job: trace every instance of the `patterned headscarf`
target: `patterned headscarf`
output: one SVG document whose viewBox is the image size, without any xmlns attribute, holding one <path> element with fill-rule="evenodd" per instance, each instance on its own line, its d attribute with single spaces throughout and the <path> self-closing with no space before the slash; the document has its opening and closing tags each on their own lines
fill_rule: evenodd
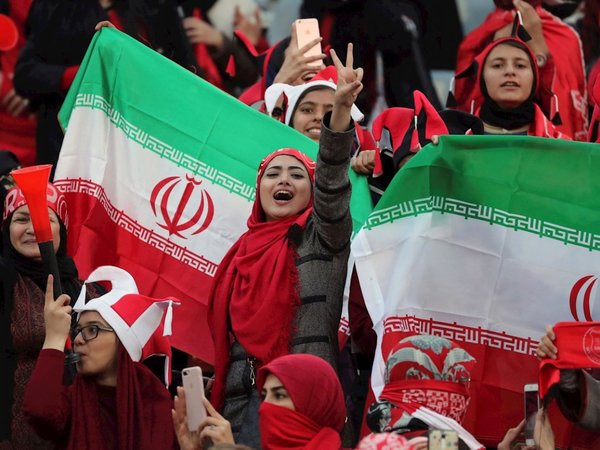
<svg viewBox="0 0 600 450">
<path fill-rule="evenodd" d="M 375 432 L 392 431 L 402 432 L 411 430 L 412 412 L 422 406 L 461 423 L 469 402 L 468 386 L 470 381 L 470 373 L 476 361 L 470 354 L 453 342 L 442 337 L 427 335 L 415 335 L 403 339 L 393 348 L 388 357 L 385 372 L 385 386 L 380 396 L 380 401 L 375 403 L 370 407 L 367 420 L 370 428 Z"/>
</svg>

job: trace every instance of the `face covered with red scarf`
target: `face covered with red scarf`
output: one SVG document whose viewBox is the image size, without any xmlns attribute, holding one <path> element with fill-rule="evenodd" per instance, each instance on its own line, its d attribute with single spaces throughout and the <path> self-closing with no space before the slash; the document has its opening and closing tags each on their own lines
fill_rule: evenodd
<svg viewBox="0 0 600 450">
<path fill-rule="evenodd" d="M 293 149 L 281 149 L 266 157 L 259 167 L 258 180 L 258 188 L 262 219 L 267 222 L 294 216 L 305 210 L 312 204 L 312 184 L 314 180 L 315 162 L 302 153 Z"/>
<path fill-rule="evenodd" d="M 338 450 L 341 446 L 340 433 L 345 423 L 346 411 L 343 392 L 335 371 L 327 362 L 313 355 L 303 354 L 293 354 L 277 358 L 259 370 L 257 386 L 264 396 L 264 400 L 259 410 L 261 438 L 263 449 L 272 450 L 296 448 L 309 449 L 325 448 Z"/>
<path fill-rule="evenodd" d="M 367 423 L 373 432 L 391 431 L 405 433 L 415 430 L 411 415 L 417 408 L 424 407 L 461 423 L 467 408 L 469 399 L 467 386 L 470 379 L 470 373 L 476 361 L 464 350 L 451 341 L 441 337 L 426 335 L 415 335 L 402 340 L 392 349 L 386 363 L 385 386 L 379 397 L 380 401 L 375 403 L 369 408 Z"/>
</svg>

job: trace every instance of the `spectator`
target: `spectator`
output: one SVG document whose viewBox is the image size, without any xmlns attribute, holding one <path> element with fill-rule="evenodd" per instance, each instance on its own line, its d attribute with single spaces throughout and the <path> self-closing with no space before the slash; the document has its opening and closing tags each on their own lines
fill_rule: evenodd
<svg viewBox="0 0 600 450">
<path fill-rule="evenodd" d="M 475 59 L 469 67 L 457 75 L 458 79 L 466 77 L 476 80 L 473 91 L 484 100 L 475 114 L 484 122 L 484 134 L 507 134 L 570 139 L 554 127 L 534 101 L 540 85 L 540 76 L 534 55 L 528 46 L 518 38 L 509 37 L 497 40 L 489 44 Z"/>
<path fill-rule="evenodd" d="M 585 75 L 581 43 L 575 31 L 541 7 L 541 0 L 514 0 L 514 5 L 512 1 L 494 0 L 498 8 L 487 16 L 484 22 L 464 39 L 459 48 L 456 73 L 460 74 L 471 65 L 473 60 L 490 42 L 509 35 L 517 10 L 522 14 L 523 24 L 532 38 L 529 44 L 534 55 L 533 61 L 539 68 L 539 104 L 543 112 L 549 117 L 554 119 L 558 111 L 563 124 L 557 127 L 559 131 L 577 140 L 587 141 L 587 107 L 585 103 Z M 459 109 L 473 113 L 480 107 L 484 99 L 476 84 L 478 80 L 467 78 L 457 78 L 455 88 L 456 99 Z"/>
<path fill-rule="evenodd" d="M 240 41 L 232 36 L 230 27 L 225 27 L 224 14 L 230 13 L 229 23 L 233 24 L 236 16 L 241 23 L 243 19 L 234 14 L 238 9 L 229 9 L 229 5 L 222 1 L 212 2 L 207 2 L 199 0 L 184 0 L 181 5 L 184 17 L 183 24 L 187 38 L 192 47 L 195 61 L 199 69 L 199 74 L 210 83 L 229 92 L 234 92 L 234 88 L 246 88 L 256 81 L 258 74 L 254 59 L 246 46 Z M 210 21 L 210 16 L 222 23 L 221 28 L 213 25 Z M 244 31 L 248 32 L 249 21 L 245 20 Z M 229 33 L 224 32 L 223 28 L 229 28 Z"/>
<path fill-rule="evenodd" d="M 43 315 L 46 275 L 30 218 L 28 206 L 20 189 L 14 187 L 8 194 L 5 201 L 2 225 L 2 255 L 0 259 L 0 382 L 3 387 L 0 391 L 0 447 L 6 444 L 16 448 L 33 448 L 40 449 L 51 448 L 50 444 L 39 438 L 25 422 L 21 409 L 26 384 L 32 373 L 38 353 L 42 347 L 44 338 Z M 48 188 L 49 213 L 61 284 L 64 292 L 74 299 L 78 293 L 82 284 L 78 277 L 77 270 L 73 261 L 67 254 L 67 220 L 66 199 L 49 183 Z M 90 289 L 90 296 L 97 296 L 97 290 Z"/>
<path fill-rule="evenodd" d="M 63 295 L 54 300 L 52 276 L 48 277 L 45 299 L 44 316 L 46 333 L 43 347 L 26 390 L 23 406 L 24 415 L 38 433 L 54 442 L 58 447 L 72 450 L 98 448 L 101 441 L 104 448 L 135 449 L 152 448 L 169 450 L 177 448 L 172 422 L 170 418 L 171 399 L 167 389 L 155 375 L 139 361 L 153 354 L 166 354 L 170 358 L 170 347 L 165 335 L 171 326 L 172 300 L 159 300 L 139 295 L 134 280 L 127 272 L 115 267 L 103 266 L 91 273 L 89 281 L 110 281 L 111 292 L 85 303 L 85 286 L 74 307 L 69 306 L 69 296 Z M 61 385 L 64 356 L 62 350 L 70 331 L 72 309 L 78 313 L 77 325 L 73 334 L 74 348 L 81 356 L 77 364 L 78 372 L 72 386 Z M 164 371 L 167 376 L 168 363 Z"/>
<path fill-rule="evenodd" d="M 333 109 L 337 77 L 334 66 L 329 66 L 316 74 L 310 81 L 295 86 L 281 83 L 275 83 L 268 88 L 265 94 L 265 104 L 268 114 L 280 119 L 286 124 L 313 140 L 319 142 L 323 117 Z M 352 120 L 362 121 L 363 115 L 354 104 L 351 111 Z M 284 109 L 277 106 L 283 94 L 287 102 Z"/>
<path fill-rule="evenodd" d="M 322 359 L 308 354 L 294 354 L 276 358 L 258 371 L 257 386 L 263 399 L 259 411 L 262 449 L 271 450 L 288 448 L 323 449 L 341 449 L 340 433 L 346 420 L 346 412 L 343 392 L 336 374 L 331 365 Z M 182 450 L 193 450 L 202 448 L 202 441 L 209 439 L 215 444 L 234 443 L 229 422 L 217 413 L 208 401 L 204 401 L 210 416 L 200 427 L 197 432 L 190 433 L 187 429 L 185 417 L 185 392 L 180 388 L 173 415 L 174 424 Z"/>
<path fill-rule="evenodd" d="M 361 90 L 362 69 L 353 69 L 351 45 L 345 67 L 331 51 L 339 75 L 332 112 L 324 118 L 316 172 L 314 162 L 297 150 L 282 149 L 267 156 L 260 165 L 257 180 L 257 196 L 248 223 L 249 229 L 228 252 L 219 266 L 209 304 L 209 319 L 215 344 L 215 382 L 212 395 L 213 402 L 232 423 L 234 434 L 240 443 L 256 446 L 260 444 L 256 415 L 258 399 L 254 386 L 254 374 L 258 368 L 276 357 L 291 353 L 309 353 L 322 357 L 332 365 L 336 365 L 338 349 L 337 335 L 352 225 L 349 210 L 350 187 L 347 170 L 353 134 L 350 112 L 355 99 Z"/>
<path fill-rule="evenodd" d="M 64 135 L 56 118 L 65 96 L 73 81 L 94 33 L 94 27 L 98 22 L 110 20 L 115 27 L 162 51 L 186 67 L 190 65 L 185 51 L 181 24 L 171 1 L 146 0 L 38 0 L 32 4 L 27 24 L 28 33 L 27 40 L 16 64 L 14 81 L 16 92 L 29 100 L 32 108 L 37 111 L 38 121 L 36 130 L 37 154 L 36 162 L 40 164 L 56 164 Z"/>
</svg>

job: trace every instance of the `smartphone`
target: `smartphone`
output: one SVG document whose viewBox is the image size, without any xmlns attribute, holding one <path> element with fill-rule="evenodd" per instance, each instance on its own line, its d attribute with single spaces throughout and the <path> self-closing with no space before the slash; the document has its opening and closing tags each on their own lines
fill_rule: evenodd
<svg viewBox="0 0 600 450">
<path fill-rule="evenodd" d="M 309 18 L 305 19 L 299 19 L 295 21 L 295 29 L 298 48 L 301 48 L 316 38 L 320 37 L 318 20 L 315 18 Z M 311 47 L 303 56 L 316 56 L 322 54 L 321 44 L 319 41 L 315 46 Z M 317 60 L 309 64 L 312 66 L 318 67 L 322 64 L 322 60 Z"/>
<path fill-rule="evenodd" d="M 204 382 L 201 368 L 196 366 L 183 369 L 182 374 L 183 386 L 185 391 L 185 395 L 187 418 L 187 426 L 190 431 L 197 431 L 201 423 L 206 419 L 207 415 L 203 400 L 205 396 L 204 389 Z"/>
<path fill-rule="evenodd" d="M 536 420 L 536 416 L 540 406 L 538 387 L 538 384 L 526 384 L 524 387 L 524 412 L 525 422 L 524 433 L 526 445 L 535 445 L 534 436 L 534 431 Z"/>
</svg>

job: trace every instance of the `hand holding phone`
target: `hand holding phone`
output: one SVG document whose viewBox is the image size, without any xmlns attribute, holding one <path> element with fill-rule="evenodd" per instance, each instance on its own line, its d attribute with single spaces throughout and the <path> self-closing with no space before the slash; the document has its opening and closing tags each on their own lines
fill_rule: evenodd
<svg viewBox="0 0 600 450">
<path fill-rule="evenodd" d="M 206 419 L 207 415 L 206 409 L 203 402 L 205 396 L 204 391 L 204 383 L 201 368 L 196 366 L 183 369 L 182 374 L 183 385 L 185 392 L 186 411 L 187 419 L 187 424 L 189 431 L 197 431 L 202 422 Z"/>
</svg>

